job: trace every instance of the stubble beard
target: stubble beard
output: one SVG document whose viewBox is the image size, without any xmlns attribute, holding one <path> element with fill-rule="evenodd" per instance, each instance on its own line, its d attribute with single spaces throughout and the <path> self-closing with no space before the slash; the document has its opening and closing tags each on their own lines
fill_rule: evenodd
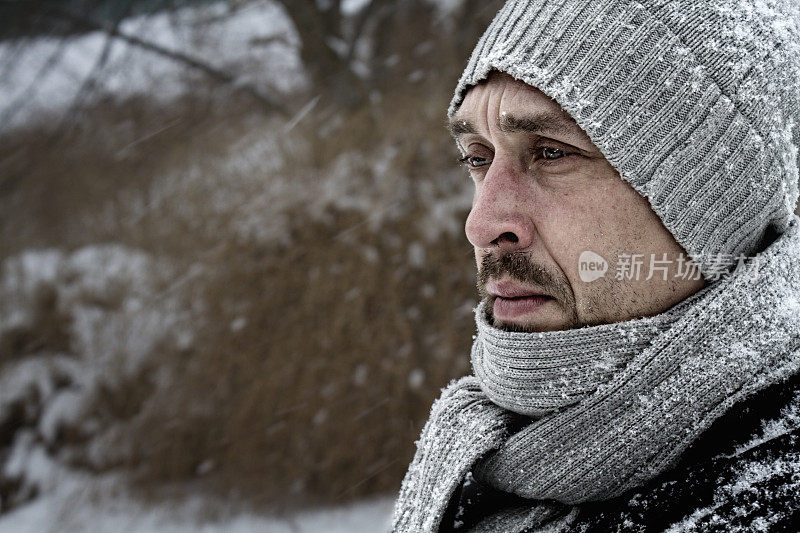
<svg viewBox="0 0 800 533">
<path fill-rule="evenodd" d="M 553 272 L 536 263 L 524 253 L 514 252 L 501 255 L 488 254 L 481 260 L 477 275 L 477 289 L 480 297 L 483 302 L 487 321 L 495 327 L 506 331 L 525 332 L 537 332 L 543 329 L 535 324 L 521 324 L 505 323 L 495 319 L 493 311 L 494 297 L 486 292 L 486 286 L 490 279 L 498 279 L 505 276 L 524 284 L 537 286 L 553 297 L 553 302 L 558 305 L 566 316 L 565 324 L 560 329 L 572 329 L 580 326 L 573 292 L 566 277 L 561 272 Z"/>
</svg>

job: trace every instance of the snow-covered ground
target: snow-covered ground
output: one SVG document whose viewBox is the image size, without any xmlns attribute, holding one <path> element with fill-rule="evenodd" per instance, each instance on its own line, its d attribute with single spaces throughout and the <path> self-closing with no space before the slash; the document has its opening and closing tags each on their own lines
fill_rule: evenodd
<svg viewBox="0 0 800 533">
<path fill-rule="evenodd" d="M 124 480 L 118 475 L 93 476 L 64 468 L 39 450 L 30 454 L 28 467 L 32 474 L 47 480 L 44 494 L 32 501 L 0 517 L 0 533 L 64 533 L 97 531 L 121 533 L 259 532 L 266 533 L 377 533 L 388 530 L 394 501 L 391 496 L 378 497 L 344 505 L 288 514 L 262 514 L 252 511 L 228 508 L 222 503 L 206 496 L 188 495 L 180 500 L 174 499 L 160 503 L 146 502 L 131 495 Z"/>
<path fill-rule="evenodd" d="M 28 251 L 0 262 L 0 338 L 24 338 L 40 331 L 45 320 L 70 340 L 59 340 L 59 334 L 46 336 L 4 363 L 0 379 L 0 425 L 8 426 L 22 404 L 25 409 L 23 428 L 16 431 L 0 469 L 0 479 L 21 483 L 13 511 L 0 516 L 0 533 L 93 531 L 146 532 L 233 531 L 357 533 L 387 531 L 393 503 L 389 496 L 349 505 L 279 517 L 225 509 L 224 505 L 187 488 L 181 501 L 154 505 L 137 500 L 129 491 L 124 474 L 95 475 L 68 466 L 71 450 L 59 448 L 59 435 L 66 429 L 88 437 L 81 461 L 99 465 L 115 460 L 111 456 L 124 451 L 112 425 L 104 425 L 91 414 L 97 390 L 135 371 L 160 353 L 152 347 L 157 342 L 188 346 L 193 342 L 191 306 L 180 298 L 180 286 L 198 273 L 189 271 L 177 276 L 171 267 L 142 252 L 115 245 L 85 247 L 70 253 L 53 250 Z M 160 376 L 168 384 L 170 376 Z"/>
<path fill-rule="evenodd" d="M 282 516 L 261 515 L 250 512 L 224 513 L 211 517 L 206 516 L 208 502 L 196 496 L 178 504 L 145 504 L 124 496 L 98 496 L 97 492 L 74 484 L 47 496 L 43 497 L 0 518 L 0 533 L 53 533 L 101 531 L 120 533 L 175 533 L 216 532 L 235 533 L 239 532 L 284 533 L 379 533 L 389 530 L 393 501 L 390 497 L 376 498 L 358 503 Z"/>
</svg>

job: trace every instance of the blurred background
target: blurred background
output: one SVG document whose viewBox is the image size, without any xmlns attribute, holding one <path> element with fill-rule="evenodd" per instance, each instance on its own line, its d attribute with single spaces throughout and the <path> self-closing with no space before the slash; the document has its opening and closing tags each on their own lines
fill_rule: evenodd
<svg viewBox="0 0 800 533">
<path fill-rule="evenodd" d="M 5 0 L 0 2 L 0 530 L 85 530 L 133 516 L 140 530 L 157 530 L 163 518 L 233 525 L 232 516 L 291 516 L 311 510 L 360 505 L 366 521 L 385 521 L 433 399 L 450 379 L 468 373 L 475 298 L 472 251 L 462 232 L 473 189 L 444 126 L 446 107 L 468 54 L 502 2 L 490 0 Z M 309 529 L 286 517 L 292 532 Z"/>
</svg>

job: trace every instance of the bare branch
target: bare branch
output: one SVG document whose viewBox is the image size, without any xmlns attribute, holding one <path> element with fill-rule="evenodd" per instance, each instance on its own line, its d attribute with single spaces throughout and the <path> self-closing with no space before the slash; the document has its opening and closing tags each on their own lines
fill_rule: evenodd
<svg viewBox="0 0 800 533">
<path fill-rule="evenodd" d="M 62 16 L 88 29 L 104 31 L 109 35 L 124 41 L 130 44 L 157 54 L 183 64 L 204 73 L 210 78 L 227 85 L 237 91 L 245 93 L 252 97 L 269 110 L 287 117 L 287 113 L 283 106 L 262 93 L 254 85 L 240 83 L 239 77 L 181 52 L 170 50 L 157 44 L 147 41 L 136 36 L 127 34 L 121 31 L 115 25 L 101 24 L 87 18 L 59 8 L 58 13 Z"/>
</svg>

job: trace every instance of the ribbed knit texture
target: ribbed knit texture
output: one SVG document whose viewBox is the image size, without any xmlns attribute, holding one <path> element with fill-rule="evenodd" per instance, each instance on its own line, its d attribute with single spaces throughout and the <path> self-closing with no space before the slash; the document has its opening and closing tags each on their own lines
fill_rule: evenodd
<svg viewBox="0 0 800 533">
<path fill-rule="evenodd" d="M 569 512 L 571 505 L 612 498 L 649 481 L 674 466 L 682 452 L 734 404 L 800 371 L 800 218 L 795 217 L 786 232 L 760 255 L 756 269 L 738 269 L 659 318 L 583 328 L 579 336 L 573 331 L 509 334 L 481 324 L 481 311 L 478 315 L 479 367 L 493 366 L 490 379 L 469 376 L 451 385 L 435 404 L 418 444 L 418 450 L 403 483 L 395 512 L 395 532 L 436 532 L 453 492 L 469 470 L 484 485 L 524 498 L 527 508 L 517 505 L 490 518 L 499 531 L 520 531 L 525 528 L 543 527 Z M 584 337 L 605 338 L 609 330 L 616 330 L 621 337 L 649 337 L 646 347 L 632 341 L 614 360 L 627 361 L 621 368 L 608 372 L 588 372 L 592 382 L 570 372 L 573 360 L 565 361 L 566 382 L 554 384 L 564 394 L 565 401 L 554 401 L 541 376 L 520 380 L 520 374 L 539 374 L 544 367 L 531 359 L 556 362 L 562 353 L 577 354 L 582 346 L 601 348 Z"/>
<path fill-rule="evenodd" d="M 629 321 L 623 329 L 617 324 L 608 324 L 587 328 L 579 328 L 563 331 L 556 337 L 543 333 L 531 334 L 505 331 L 492 327 L 487 320 L 485 306 L 482 302 L 475 311 L 478 334 L 472 347 L 471 359 L 475 375 L 479 380 L 483 392 L 497 405 L 517 413 L 536 418 L 576 403 L 597 389 L 599 384 L 607 382 L 613 374 L 626 366 L 634 355 L 645 349 L 657 335 L 672 326 L 691 304 L 703 295 L 705 290 L 688 298 L 664 313 L 652 317 Z"/>
<path fill-rule="evenodd" d="M 800 140 L 800 9 L 796 0 L 511 0 L 503 7 L 478 43 L 459 82 L 448 115 L 454 115 L 467 89 L 485 79 L 492 70 L 505 72 L 553 97 L 574 119 L 626 181 L 650 201 L 652 208 L 675 238 L 700 265 L 706 277 L 713 277 L 714 263 L 731 263 L 739 254 L 752 255 L 762 249 L 767 230 L 781 233 L 786 229 L 798 198 L 798 147 Z"/>
</svg>

